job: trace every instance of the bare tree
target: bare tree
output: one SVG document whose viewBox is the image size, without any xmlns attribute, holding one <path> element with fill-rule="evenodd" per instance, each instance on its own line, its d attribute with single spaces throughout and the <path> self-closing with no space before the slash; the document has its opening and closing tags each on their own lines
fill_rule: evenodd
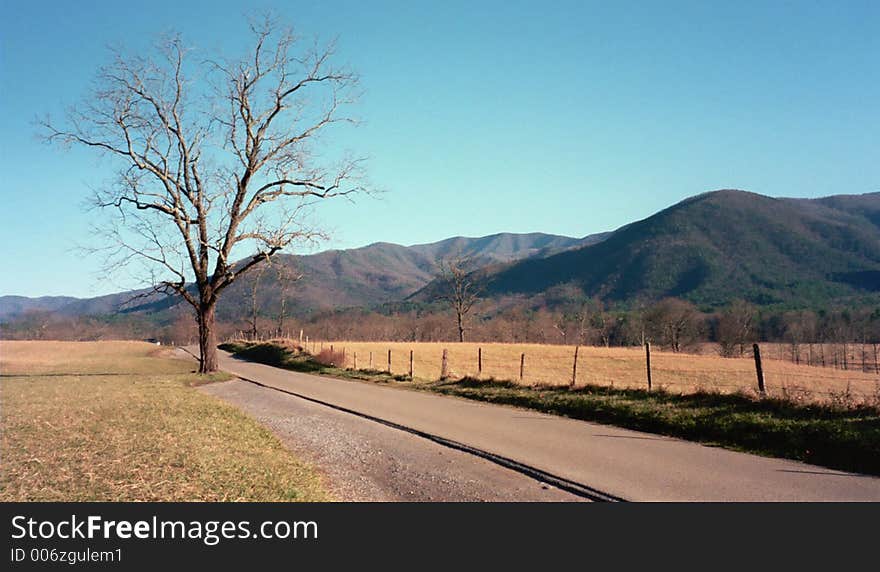
<svg viewBox="0 0 880 572">
<path fill-rule="evenodd" d="M 674 352 L 678 353 L 688 344 L 693 342 L 699 337 L 701 322 L 699 313 L 695 306 L 689 302 L 675 298 L 665 298 L 656 303 L 647 314 L 647 322 L 654 338 L 660 341 Z"/>
<path fill-rule="evenodd" d="M 221 292 L 256 265 L 292 244 L 324 237 L 305 223 L 310 206 L 324 199 L 365 191 L 359 180 L 361 160 L 348 158 L 319 161 L 313 151 L 315 141 L 333 125 L 353 121 L 341 112 L 355 98 L 356 75 L 331 64 L 333 48 L 304 42 L 269 19 L 251 27 L 255 41 L 249 53 L 239 60 L 209 59 L 202 54 L 192 58 L 178 36 L 162 42 L 149 57 L 129 57 L 117 52 L 113 62 L 99 71 L 96 88 L 80 107 L 72 109 L 63 125 L 44 120 L 47 140 L 82 146 L 104 152 L 120 165 L 115 182 L 95 192 L 95 206 L 115 213 L 103 227 L 109 266 L 138 262 L 157 292 L 179 295 L 194 308 L 199 328 L 200 372 L 217 370 L 215 310 Z"/>
<path fill-rule="evenodd" d="M 553 327 L 560 333 L 563 344 L 569 343 L 578 344 L 586 343 L 592 327 L 592 318 L 594 313 L 601 310 L 600 303 L 585 296 L 582 289 L 572 284 L 562 284 L 550 288 L 545 294 L 545 303 L 558 309 L 553 314 Z"/>
<path fill-rule="evenodd" d="M 280 261 L 273 265 L 273 269 L 279 296 L 279 307 L 277 321 L 277 334 L 279 337 L 283 335 L 285 320 L 287 317 L 287 301 L 290 290 L 295 282 L 303 278 L 302 274 L 297 272 L 291 267 Z"/>
<path fill-rule="evenodd" d="M 261 280 L 269 265 L 267 257 L 265 262 L 259 263 L 250 271 L 252 281 L 250 295 L 251 293 L 251 312 L 249 317 L 250 323 L 250 336 L 251 340 L 257 340 L 259 333 L 258 325 L 259 313 L 259 288 Z"/>
<path fill-rule="evenodd" d="M 644 346 L 649 337 L 648 332 L 650 326 L 649 319 L 651 314 L 649 306 L 646 300 L 637 297 L 632 307 L 627 324 L 628 336 L 627 343 L 634 343 L 640 346 Z"/>
<path fill-rule="evenodd" d="M 752 340 L 756 313 L 754 306 L 742 300 L 735 300 L 718 316 L 716 336 L 719 343 L 720 354 L 724 357 L 732 357 L 738 353 L 741 357 L 745 352 L 745 346 Z"/>
<path fill-rule="evenodd" d="M 259 318 L 261 306 L 261 297 L 265 300 L 265 296 L 261 296 L 261 283 L 267 271 L 275 280 L 273 286 L 279 297 L 279 308 L 275 330 L 275 334 L 280 337 L 282 333 L 286 316 L 286 299 L 293 284 L 302 277 L 282 262 L 266 257 L 265 262 L 257 264 L 250 272 L 251 283 L 250 288 L 250 301 L 251 305 L 249 318 L 251 339 L 257 339 L 259 332 Z"/>
<path fill-rule="evenodd" d="M 577 327 L 577 320 L 575 316 L 566 312 L 558 312 L 553 314 L 553 328 L 557 330 L 560 334 L 562 344 L 564 345 L 568 343 L 571 337 L 571 335 Z"/>
<path fill-rule="evenodd" d="M 601 300 L 594 300 L 595 310 L 592 315 L 592 323 L 593 327 L 597 333 L 601 342 L 606 348 L 610 346 L 612 337 L 621 322 L 621 318 L 605 310 L 604 305 Z"/>
<path fill-rule="evenodd" d="M 472 258 L 462 255 L 455 255 L 442 259 L 438 262 L 439 278 L 441 282 L 441 291 L 438 297 L 450 303 L 455 314 L 459 342 L 463 342 L 466 329 L 466 320 L 475 303 L 480 299 L 482 289 L 474 272 L 474 262 Z"/>
<path fill-rule="evenodd" d="M 784 333 L 784 339 L 789 342 L 791 351 L 791 361 L 797 364 L 800 364 L 801 344 L 806 342 L 810 344 L 816 339 L 817 319 L 814 312 L 807 310 L 793 311 L 782 313 L 782 319 L 785 328 Z"/>
</svg>

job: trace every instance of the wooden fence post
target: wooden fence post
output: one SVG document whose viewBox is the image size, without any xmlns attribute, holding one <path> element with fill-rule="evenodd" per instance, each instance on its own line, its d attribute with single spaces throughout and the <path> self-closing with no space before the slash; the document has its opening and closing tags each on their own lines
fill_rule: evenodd
<svg viewBox="0 0 880 572">
<path fill-rule="evenodd" d="M 872 343 L 873 347 L 874 365 L 875 373 L 880 373 L 880 365 L 878 365 L 878 354 L 877 343 Z"/>
<path fill-rule="evenodd" d="M 447 349 L 443 349 L 442 355 L 441 366 L 441 372 L 440 379 L 443 380 L 447 379 L 448 375 L 448 353 Z"/>
<path fill-rule="evenodd" d="M 521 354 L 520 366 L 519 379 L 521 383 L 523 381 L 524 373 L 524 367 L 525 353 Z"/>
<path fill-rule="evenodd" d="M 650 356 L 650 342 L 645 341 L 646 361 L 646 366 L 647 380 L 648 390 L 651 391 L 652 387 L 652 378 Z"/>
<path fill-rule="evenodd" d="M 299 339 L 300 345 L 302 345 L 303 339 L 303 329 L 300 329 L 299 335 Z M 289 338 L 289 335 L 288 336 Z M 306 338 L 307 340 L 307 337 Z"/>
<path fill-rule="evenodd" d="M 572 377 L 570 387 L 574 387 L 576 383 L 577 369 L 578 356 L 579 346 L 576 346 L 574 355 L 573 366 Z"/>
<path fill-rule="evenodd" d="M 353 369 L 357 370 L 357 352 L 353 352 Z"/>
<path fill-rule="evenodd" d="M 482 348 L 478 346 L 478 377 L 480 377 L 482 373 Z"/>
<path fill-rule="evenodd" d="M 344 369 L 345 368 L 346 358 L 345 360 L 346 354 L 346 349 L 343 345 L 342 352 L 342 366 L 340 366 Z"/>
<path fill-rule="evenodd" d="M 413 350 L 410 350 L 409 359 L 409 375 L 410 379 L 413 379 L 414 361 L 414 354 Z"/>
<path fill-rule="evenodd" d="M 866 367 L 866 343 L 863 338 L 862 347 L 862 353 L 861 357 L 862 365 L 862 371 L 865 372 L 867 371 Z"/>
<path fill-rule="evenodd" d="M 369 353 L 369 365 L 368 367 L 371 371 L 373 368 L 373 353 L 371 350 Z"/>
<path fill-rule="evenodd" d="M 759 347 L 757 343 L 753 343 L 753 352 L 756 370 L 757 380 L 759 392 L 763 395 L 766 394 L 762 364 Z"/>
<path fill-rule="evenodd" d="M 392 371 L 392 350 L 388 348 L 387 361 L 387 370 L 390 375 Z"/>
</svg>

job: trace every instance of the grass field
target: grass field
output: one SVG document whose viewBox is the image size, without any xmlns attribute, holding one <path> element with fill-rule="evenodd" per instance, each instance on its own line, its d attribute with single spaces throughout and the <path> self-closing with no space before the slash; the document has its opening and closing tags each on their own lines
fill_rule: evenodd
<svg viewBox="0 0 880 572">
<path fill-rule="evenodd" d="M 192 386 L 223 378 L 222 374 L 207 378 L 193 374 L 193 361 L 171 357 L 172 350 L 141 342 L 4 342 L 0 342 L 0 425 L 2 432 L 0 439 L 0 501 L 312 501 L 328 499 L 317 471 L 294 457 L 271 433 L 237 410 L 197 390 Z"/>
<path fill-rule="evenodd" d="M 442 351 L 447 348 L 450 377 L 507 380 L 519 383 L 521 354 L 525 354 L 522 384 L 529 386 L 566 386 L 572 378 L 574 347 L 557 345 L 475 343 L 417 343 L 332 341 L 319 343 L 314 349 L 333 347 L 337 353 L 345 348 L 345 367 L 354 367 L 355 355 L 358 369 L 369 368 L 372 353 L 372 369 L 386 370 L 388 349 L 392 351 L 392 374 L 409 374 L 409 353 L 413 350 L 414 378 L 434 381 L 440 377 Z M 858 371 L 796 365 L 788 361 L 766 358 L 763 367 L 768 395 L 806 402 L 824 402 L 877 403 L 880 399 L 880 375 Z M 657 351 L 652 349 L 652 387 L 684 394 L 703 391 L 727 393 L 756 391 L 757 387 L 753 357 L 725 358 L 707 353 L 698 355 Z M 646 387 L 645 351 L 640 348 L 580 347 L 579 352 L 576 386 L 594 385 L 614 388 L 641 389 Z M 478 348 L 482 348 L 482 373 L 478 374 Z"/>
</svg>

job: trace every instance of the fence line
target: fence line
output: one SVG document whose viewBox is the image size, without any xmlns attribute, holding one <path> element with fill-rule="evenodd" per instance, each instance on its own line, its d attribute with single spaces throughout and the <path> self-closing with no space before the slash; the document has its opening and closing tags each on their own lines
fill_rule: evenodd
<svg viewBox="0 0 880 572">
<path fill-rule="evenodd" d="M 327 345 L 332 353 L 339 349 L 341 356 L 341 367 L 376 369 L 373 360 L 373 349 L 386 352 L 385 373 L 413 378 L 418 374 L 422 379 L 458 379 L 471 376 L 481 379 L 513 380 L 528 386 L 568 387 L 599 386 L 636 389 L 679 388 L 684 392 L 707 390 L 733 391 L 744 390 L 769 395 L 803 392 L 818 396 L 855 395 L 880 399 L 880 379 L 871 368 L 816 369 L 807 358 L 799 363 L 768 359 L 757 344 L 741 358 L 723 358 L 713 355 L 662 352 L 656 353 L 650 343 L 646 343 L 640 360 L 637 352 L 620 352 L 639 348 L 596 348 L 531 344 L 447 344 L 345 342 L 317 340 L 301 331 L 299 347 L 317 354 Z M 823 351 L 817 343 L 810 350 L 815 361 Z M 409 350 L 409 359 L 395 359 L 396 352 Z M 718 360 L 718 367 L 711 367 L 706 360 Z M 750 370 L 744 358 L 756 361 Z M 869 356 L 871 347 L 866 345 L 864 355 Z M 240 330 L 235 337 L 244 336 Z"/>
<path fill-rule="evenodd" d="M 780 361 L 826 369 L 880 374 L 880 342 L 860 342 L 768 342 L 763 345 L 775 346 L 770 353 L 762 356 L 763 361 Z M 226 341 L 269 341 L 275 339 L 294 341 L 291 331 L 281 332 L 269 329 L 255 334 L 239 330 L 229 337 Z M 301 329 L 298 334 L 299 346 L 313 353 L 323 350 L 324 340 L 317 340 Z M 564 347 L 560 344 L 531 342 L 486 342 L 507 345 L 533 345 L 555 347 Z M 748 349 L 737 356 L 724 356 L 732 359 L 748 357 Z M 707 356 L 702 353 L 691 354 L 686 352 L 676 352 L 676 356 L 689 355 Z M 482 356 L 478 356 L 478 375 L 482 373 Z M 369 344 L 382 343 L 373 341 L 365 341 L 356 343 Z M 633 348 L 633 346 L 614 346 L 612 347 Z M 443 342 L 414 342 L 430 344 Z"/>
</svg>

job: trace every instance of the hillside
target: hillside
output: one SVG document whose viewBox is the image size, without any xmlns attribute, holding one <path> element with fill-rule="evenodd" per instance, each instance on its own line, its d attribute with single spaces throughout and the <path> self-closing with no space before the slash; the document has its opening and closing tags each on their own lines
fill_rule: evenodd
<svg viewBox="0 0 880 572">
<path fill-rule="evenodd" d="M 612 302 L 628 302 L 638 299 L 656 299 L 668 296 L 682 297 L 704 305 L 720 305 L 739 297 L 761 304 L 796 303 L 809 304 L 823 303 L 880 289 L 880 193 L 810 199 L 772 198 L 744 191 L 724 190 L 694 196 L 643 220 L 624 226 L 601 242 L 543 258 L 525 260 L 505 266 L 485 277 L 488 295 L 536 294 L 560 283 L 574 283 L 587 294 Z M 417 299 L 431 291 L 430 285 Z"/>
<path fill-rule="evenodd" d="M 405 246 L 379 242 L 362 248 L 328 251 L 306 256 L 279 255 L 275 261 L 303 277 L 288 289 L 287 313 L 299 316 L 318 310 L 346 307 L 368 307 L 404 300 L 424 303 L 435 297 L 437 284 L 432 282 L 438 259 L 458 253 L 473 257 L 481 265 L 487 298 L 538 295 L 558 284 L 576 284 L 586 295 L 625 305 L 638 300 L 655 300 L 669 296 L 682 297 L 706 307 L 718 307 L 740 297 L 761 305 L 818 306 L 880 298 L 880 193 L 832 196 L 818 199 L 772 198 L 744 191 L 724 190 L 697 195 L 616 231 L 579 239 L 538 233 L 524 234 L 503 233 L 479 238 L 457 237 L 433 243 Z M 67 315 L 105 315 L 133 309 L 123 305 L 134 293 L 121 293 L 91 299 L 0 297 L 0 320 L 9 320 L 31 309 Z M 253 274 L 232 285 L 222 297 L 218 315 L 223 320 L 238 319 L 250 313 Z M 267 271 L 261 279 L 258 300 L 261 312 L 276 313 L 280 298 L 276 274 Z M 134 311 L 161 319 L 178 300 L 159 297 L 138 301 Z"/>
<path fill-rule="evenodd" d="M 478 238 L 456 237 L 433 243 L 405 246 L 388 243 L 376 243 L 362 248 L 326 251 L 311 255 L 277 255 L 274 263 L 286 266 L 303 277 L 290 290 L 289 301 L 290 311 L 300 314 L 314 310 L 350 306 L 369 306 L 405 298 L 432 280 L 438 259 L 456 254 L 472 256 L 478 264 L 509 262 L 532 256 L 544 256 L 602 240 L 603 234 L 575 238 L 539 233 L 519 234 L 502 233 Z M 9 320 L 29 311 L 42 311 L 68 315 L 103 315 L 134 308 L 141 312 L 156 313 L 166 310 L 177 301 L 156 296 L 149 299 L 129 302 L 136 292 L 124 292 L 94 298 L 82 299 L 67 297 L 28 298 L 20 296 L 0 296 L 0 320 Z M 252 278 L 246 277 L 228 289 L 221 301 L 218 313 L 222 318 L 240 318 L 250 305 Z M 258 296 L 262 307 L 275 307 L 279 302 L 277 279 L 273 273 L 267 272 L 261 279 Z"/>
<path fill-rule="evenodd" d="M 543 256 L 557 253 L 569 249 L 596 243 L 607 237 L 608 233 L 592 234 L 580 239 L 540 233 L 519 234 L 501 233 L 478 238 L 456 237 L 433 243 L 410 246 L 409 248 L 433 262 L 448 256 L 462 255 L 472 257 L 481 265 L 493 262 L 509 262 L 535 256 Z"/>
<path fill-rule="evenodd" d="M 150 290 L 139 290 L 112 294 L 90 298 L 81 298 L 62 296 L 32 298 L 12 295 L 0 296 L 0 321 L 8 321 L 29 312 L 43 312 L 56 314 L 64 316 L 80 316 L 87 315 L 94 316 L 111 314 L 136 308 L 163 309 L 169 305 L 169 301 L 164 295 L 154 294 L 147 297 L 142 297 Z"/>
<path fill-rule="evenodd" d="M 0 296 L 0 320 L 16 316 L 28 311 L 54 312 L 70 304 L 78 301 L 79 299 L 73 297 L 61 296 L 48 296 L 32 298 L 21 296 L 10 295 L 6 296 Z"/>
<path fill-rule="evenodd" d="M 279 255 L 274 263 L 284 265 L 303 276 L 291 289 L 289 300 L 295 313 L 300 314 L 315 310 L 357 306 L 367 307 L 403 299 L 422 288 L 435 277 L 437 260 L 459 254 L 472 257 L 477 265 L 510 262 L 529 257 L 548 255 L 601 240 L 604 235 L 592 235 L 581 239 L 538 233 L 522 234 L 502 233 L 483 237 L 456 237 L 433 243 L 405 246 L 388 243 L 377 243 L 361 248 L 345 250 L 333 250 L 305 256 Z M 218 313 L 222 318 L 240 315 L 241 306 L 250 304 L 252 277 L 230 287 L 221 303 Z M 265 273 L 259 289 L 260 307 L 272 310 L 278 304 L 277 287 L 272 273 Z"/>
</svg>

